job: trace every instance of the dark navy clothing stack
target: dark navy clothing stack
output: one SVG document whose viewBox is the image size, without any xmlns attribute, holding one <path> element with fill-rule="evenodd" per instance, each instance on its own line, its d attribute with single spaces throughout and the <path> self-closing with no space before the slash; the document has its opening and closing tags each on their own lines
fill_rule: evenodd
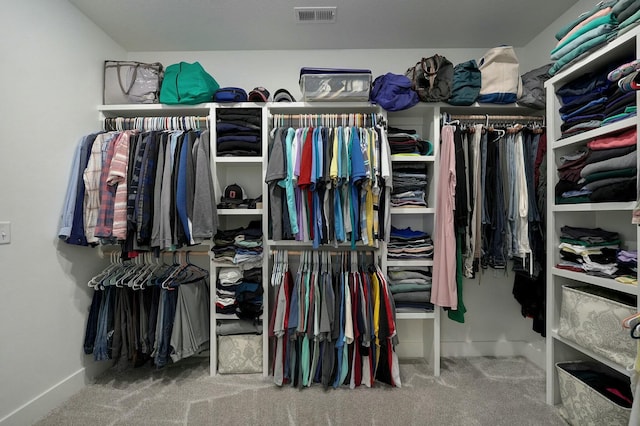
<svg viewBox="0 0 640 426">
<path fill-rule="evenodd" d="M 217 137 L 216 142 L 217 156 L 261 156 L 262 149 L 261 132 L 262 121 L 260 109 L 235 109 L 220 108 L 216 110 L 216 129 Z"/>
<path fill-rule="evenodd" d="M 433 256 L 433 241 L 428 233 L 421 231 L 415 231 L 408 227 L 403 229 L 399 229 L 391 226 L 390 240 L 388 244 L 388 259 L 401 259 L 406 260 L 431 259 Z"/>
<path fill-rule="evenodd" d="M 562 122 L 561 131 L 563 138 L 571 136 L 596 128 L 610 124 L 636 115 L 636 97 L 634 92 L 626 92 L 620 89 L 617 83 L 608 78 L 609 73 L 622 64 L 629 62 L 629 57 L 592 73 L 588 73 L 569 83 L 559 88 L 556 93 L 562 105 L 559 110 Z"/>
<path fill-rule="evenodd" d="M 388 127 L 387 137 L 389 144 L 391 155 L 404 154 L 433 155 L 433 146 L 432 142 L 423 139 L 412 129 L 404 129 L 392 127 Z"/>
<path fill-rule="evenodd" d="M 562 137 L 567 137 L 600 127 L 606 117 L 605 112 L 609 97 L 616 91 L 617 87 L 607 79 L 608 70 L 600 70 L 602 71 L 587 74 L 559 88 L 556 93 L 562 105 L 559 110 L 562 122 L 561 129 Z"/>
</svg>

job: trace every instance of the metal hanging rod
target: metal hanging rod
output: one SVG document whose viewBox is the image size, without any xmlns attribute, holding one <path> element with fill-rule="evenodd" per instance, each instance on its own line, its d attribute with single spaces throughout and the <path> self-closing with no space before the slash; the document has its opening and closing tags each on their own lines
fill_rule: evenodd
<svg viewBox="0 0 640 426">
<path fill-rule="evenodd" d="M 459 120 L 494 121 L 539 121 L 544 122 L 545 118 L 544 116 L 515 115 L 493 115 L 487 114 L 485 115 L 449 115 L 450 120 Z"/>
<path fill-rule="evenodd" d="M 298 256 L 302 255 L 306 253 L 318 252 L 319 253 L 324 252 L 329 253 L 333 255 L 338 255 L 348 253 L 355 253 L 376 256 L 375 250 L 358 250 L 352 251 L 347 249 L 343 250 L 336 249 L 332 250 L 311 250 L 313 249 L 305 250 L 298 250 L 276 249 L 271 249 L 271 256 L 275 255 L 278 252 L 285 252 L 289 255 Z"/>
<path fill-rule="evenodd" d="M 340 125 L 361 126 L 366 126 L 375 125 L 384 121 L 383 115 L 375 113 L 360 112 L 358 113 L 331 113 L 309 114 L 274 114 L 270 117 L 274 127 L 296 124 L 309 125 L 315 125 L 336 126 Z"/>
<path fill-rule="evenodd" d="M 108 117 L 103 119 L 104 130 L 109 131 L 136 130 L 144 131 L 155 130 L 197 130 L 209 128 L 209 118 L 200 116 L 161 116 L 157 117 Z"/>
</svg>

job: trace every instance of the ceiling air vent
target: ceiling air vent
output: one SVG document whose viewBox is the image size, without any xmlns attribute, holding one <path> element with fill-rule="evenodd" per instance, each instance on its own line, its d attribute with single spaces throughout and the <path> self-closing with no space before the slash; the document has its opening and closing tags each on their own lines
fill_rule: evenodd
<svg viewBox="0 0 640 426">
<path fill-rule="evenodd" d="M 295 14 L 296 18 L 296 22 L 301 23 L 334 23 L 336 19 L 336 7 L 294 7 Z"/>
</svg>

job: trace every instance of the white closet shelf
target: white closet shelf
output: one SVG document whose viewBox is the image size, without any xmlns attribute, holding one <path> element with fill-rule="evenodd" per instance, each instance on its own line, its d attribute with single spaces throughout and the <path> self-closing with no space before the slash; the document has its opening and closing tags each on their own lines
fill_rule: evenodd
<svg viewBox="0 0 640 426">
<path fill-rule="evenodd" d="M 570 279 L 575 281 L 589 284 L 613 290 L 632 295 L 637 295 L 638 289 L 638 285 L 619 283 L 613 279 L 594 276 L 582 273 L 553 267 L 551 271 L 553 275 Z"/>
<path fill-rule="evenodd" d="M 262 163 L 263 159 L 262 157 L 221 157 L 217 156 L 214 160 L 218 163 L 228 163 L 243 164 L 247 164 Z"/>
<path fill-rule="evenodd" d="M 433 259 L 417 260 L 399 260 L 389 259 L 386 263 L 388 267 L 422 267 L 433 266 Z"/>
<path fill-rule="evenodd" d="M 208 105 L 217 108 L 234 108 L 232 109 L 241 108 L 256 108 L 261 109 L 264 107 L 264 103 L 252 102 L 244 102 L 232 103 L 234 102 L 226 103 L 213 103 Z"/>
<path fill-rule="evenodd" d="M 135 114 L 135 116 L 156 116 L 189 115 L 208 115 L 212 104 L 182 105 L 148 104 L 121 104 L 119 105 L 102 105 L 98 106 L 98 110 L 106 116 L 130 115 Z"/>
<path fill-rule="evenodd" d="M 435 208 L 421 207 L 390 207 L 390 214 L 435 214 Z"/>
<path fill-rule="evenodd" d="M 435 313 L 431 312 L 419 311 L 411 312 L 398 311 L 396 314 L 396 320 L 418 320 L 423 319 L 421 320 L 435 319 Z"/>
<path fill-rule="evenodd" d="M 267 243 L 270 247 L 279 249 L 294 248 L 299 249 L 314 250 L 311 242 L 288 240 L 268 240 Z M 356 249 L 364 251 L 367 250 L 374 250 L 380 247 L 377 240 L 374 246 L 365 245 L 361 242 L 356 242 Z M 351 249 L 351 242 L 345 242 L 343 243 L 339 243 L 337 247 L 338 250 Z M 331 251 L 337 249 L 331 244 L 320 245 L 319 250 L 326 250 Z"/>
<path fill-rule="evenodd" d="M 551 204 L 551 210 L 555 212 L 570 212 L 611 211 L 633 211 L 636 203 L 634 202 L 608 202 L 604 203 L 593 203 L 561 204 Z"/>
<path fill-rule="evenodd" d="M 586 142 L 596 137 L 602 136 L 607 134 L 635 126 L 637 121 L 636 117 L 632 117 L 599 128 L 590 130 L 580 134 L 559 140 L 552 145 L 552 149 L 564 148 L 568 146 L 586 144 Z"/>
<path fill-rule="evenodd" d="M 538 110 L 523 106 L 516 103 L 506 104 L 480 103 L 476 102 L 474 104 L 467 106 L 454 106 L 447 103 L 441 103 L 440 106 L 441 111 L 454 115 L 517 115 L 519 114 L 536 115 L 537 112 L 540 116 L 544 116 L 544 110 Z"/>
<path fill-rule="evenodd" d="M 407 155 L 400 155 L 391 155 L 391 160 L 393 163 L 400 162 L 409 162 L 413 163 L 422 162 L 435 162 L 435 156 L 429 156 Z"/>
<path fill-rule="evenodd" d="M 376 105 L 368 102 L 283 102 L 268 103 L 268 108 L 273 112 L 279 114 L 305 114 L 305 108 L 309 116 L 315 115 L 316 110 L 330 110 L 330 113 L 340 114 L 342 110 L 345 113 L 352 113 L 359 109 L 367 109 L 372 112 L 376 112 L 380 109 Z M 313 113 L 308 112 L 310 111 L 314 111 Z"/>
<path fill-rule="evenodd" d="M 263 209 L 253 209 L 241 208 L 235 209 L 217 209 L 218 215 L 229 216 L 258 216 L 262 215 Z"/>
<path fill-rule="evenodd" d="M 240 320 L 240 318 L 235 314 L 227 314 L 215 313 L 215 319 L 218 320 Z M 259 318 L 260 320 L 263 318 L 262 314 Z"/>
<path fill-rule="evenodd" d="M 614 369 L 624 375 L 629 377 L 631 372 L 627 370 L 624 366 L 619 365 L 603 357 L 588 349 L 581 346 L 574 342 L 564 338 L 558 335 L 557 330 L 552 330 L 551 335 L 552 339 L 560 342 L 593 359 Z"/>
</svg>

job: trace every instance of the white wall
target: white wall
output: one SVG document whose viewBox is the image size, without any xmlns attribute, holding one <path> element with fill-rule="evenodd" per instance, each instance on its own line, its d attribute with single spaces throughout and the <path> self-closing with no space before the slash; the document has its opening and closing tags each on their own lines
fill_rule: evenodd
<svg viewBox="0 0 640 426">
<path fill-rule="evenodd" d="M 550 58 L 550 52 L 556 46 L 557 42 L 555 35 L 558 31 L 566 25 L 572 22 L 581 14 L 587 11 L 592 10 L 597 2 L 596 0 L 580 0 L 575 5 L 562 15 L 560 16 L 542 32 L 525 46 L 526 55 L 519 56 L 520 64 L 527 70 L 533 69 L 544 64 L 551 63 Z"/>
<path fill-rule="evenodd" d="M 80 389 L 96 368 L 93 361 L 82 352 L 85 323 L 91 294 L 86 283 L 102 266 L 95 249 L 69 247 L 57 240 L 57 222 L 66 188 L 73 151 L 79 137 L 99 127 L 96 105 L 101 103 L 102 63 L 105 58 L 125 58 L 125 52 L 66 0 L 3 0 L 0 18 L 0 49 L 3 63 L 0 69 L 0 120 L 2 127 L 0 162 L 0 221 L 11 221 L 12 244 L 0 245 L 0 282 L 2 289 L 0 306 L 0 423 L 5 424 L 30 424 Z"/>
</svg>

